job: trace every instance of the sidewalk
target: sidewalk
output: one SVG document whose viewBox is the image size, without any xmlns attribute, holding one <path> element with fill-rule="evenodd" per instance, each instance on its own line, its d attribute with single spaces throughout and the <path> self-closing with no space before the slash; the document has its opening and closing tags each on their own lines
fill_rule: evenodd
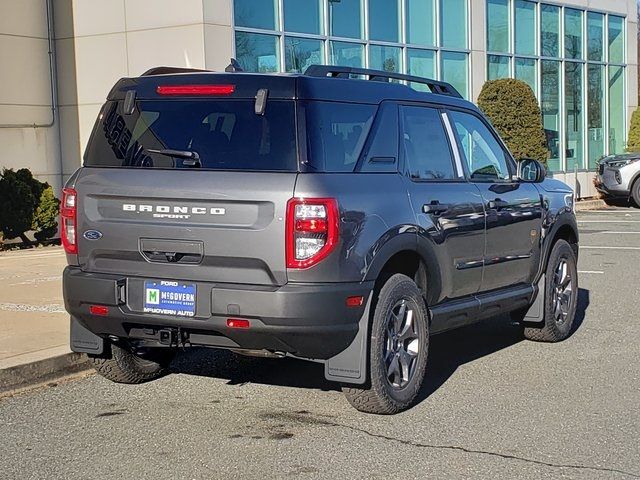
<svg viewBox="0 0 640 480">
<path fill-rule="evenodd" d="M 61 275 L 66 262 L 63 250 L 59 247 L 48 247 L 39 249 L 4 252 L 0 252 L 0 280 L 2 287 L 0 291 L 0 392 L 40 381 L 44 381 L 60 373 L 77 370 L 78 362 L 85 362 L 82 357 L 71 353 L 68 346 L 69 324 L 68 316 L 64 310 L 61 292 Z"/>
</svg>

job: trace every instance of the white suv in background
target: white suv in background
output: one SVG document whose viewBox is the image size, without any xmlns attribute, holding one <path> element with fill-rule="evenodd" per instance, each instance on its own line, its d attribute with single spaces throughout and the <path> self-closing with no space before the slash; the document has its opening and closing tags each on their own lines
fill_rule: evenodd
<svg viewBox="0 0 640 480">
<path fill-rule="evenodd" d="M 596 188 L 608 197 L 623 197 L 634 200 L 637 206 L 640 206 L 640 153 L 628 153 L 609 156 L 604 158 L 599 162 L 596 183 Z"/>
</svg>

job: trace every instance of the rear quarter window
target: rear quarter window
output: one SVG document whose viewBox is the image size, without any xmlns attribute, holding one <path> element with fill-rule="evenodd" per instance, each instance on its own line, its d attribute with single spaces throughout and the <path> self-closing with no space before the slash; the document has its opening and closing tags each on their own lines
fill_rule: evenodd
<svg viewBox="0 0 640 480">
<path fill-rule="evenodd" d="M 308 162 L 314 171 L 329 172 L 353 172 L 370 130 L 377 110 L 377 105 L 355 104 L 335 102 L 319 102 L 308 102 L 305 106 L 307 143 L 308 149 Z"/>
</svg>

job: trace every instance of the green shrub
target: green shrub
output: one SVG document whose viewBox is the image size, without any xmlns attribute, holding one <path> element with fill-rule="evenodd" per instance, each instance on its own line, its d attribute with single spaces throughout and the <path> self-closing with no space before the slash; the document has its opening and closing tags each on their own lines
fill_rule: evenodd
<svg viewBox="0 0 640 480">
<path fill-rule="evenodd" d="M 4 169 L 0 178 L 0 229 L 3 233 L 5 238 L 10 239 L 19 237 L 26 243 L 30 242 L 23 233 L 30 230 L 34 213 L 37 206 L 37 198 L 33 195 L 33 191 L 30 184 L 25 181 L 26 176 L 20 171 L 16 172 L 10 169 Z"/>
<path fill-rule="evenodd" d="M 36 230 L 36 238 L 40 240 L 54 236 L 57 230 L 57 216 L 59 209 L 59 201 L 55 198 L 52 188 L 45 182 L 41 182 L 34 178 L 29 169 L 21 169 L 17 171 L 5 168 L 0 176 L 0 230 L 6 239 L 20 238 L 26 244 L 31 243 L 24 233 L 30 230 Z"/>
<path fill-rule="evenodd" d="M 42 241 L 52 237 L 57 233 L 58 225 L 58 220 L 60 200 L 55 197 L 52 186 L 46 186 L 41 195 L 39 200 L 39 204 L 34 214 L 32 228 L 35 232 L 35 237 L 38 241 Z"/>
<path fill-rule="evenodd" d="M 515 158 L 532 158 L 540 161 L 546 165 L 549 153 L 542 121 L 542 116 L 535 95 L 530 87 L 523 81 L 512 79 L 500 79 L 485 82 L 478 100 L 478 105 L 489 119 L 500 135 Z"/>
<path fill-rule="evenodd" d="M 640 109 L 636 109 L 633 113 L 631 119 L 627 145 L 626 150 L 629 152 L 640 152 Z"/>
</svg>

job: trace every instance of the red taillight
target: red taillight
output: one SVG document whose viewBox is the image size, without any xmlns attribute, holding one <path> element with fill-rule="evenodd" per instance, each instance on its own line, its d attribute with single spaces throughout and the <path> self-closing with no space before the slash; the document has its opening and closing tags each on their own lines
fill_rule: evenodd
<svg viewBox="0 0 640 480">
<path fill-rule="evenodd" d="M 286 237 L 286 264 L 288 268 L 309 268 L 324 259 L 333 249 L 338 241 L 338 208 L 337 201 L 332 198 L 311 198 L 307 199 L 293 198 L 288 201 L 287 206 Z"/>
<path fill-rule="evenodd" d="M 69 188 L 64 188 L 62 198 L 60 211 L 61 221 L 61 232 L 62 244 L 66 253 L 71 254 L 77 254 L 78 250 L 77 243 L 77 193 L 75 189 Z"/>
<path fill-rule="evenodd" d="M 234 93 L 235 89 L 235 85 L 164 85 L 162 86 L 158 86 L 156 90 L 158 94 L 163 95 L 230 95 Z"/>
<path fill-rule="evenodd" d="M 238 319 L 230 318 L 228 319 L 227 320 L 227 326 L 231 328 L 243 329 L 247 329 L 250 328 L 250 324 L 249 320 L 243 319 Z"/>
<path fill-rule="evenodd" d="M 89 309 L 91 314 L 93 315 L 100 316 L 107 316 L 109 312 L 109 310 L 107 306 L 97 305 L 91 305 Z"/>
</svg>

